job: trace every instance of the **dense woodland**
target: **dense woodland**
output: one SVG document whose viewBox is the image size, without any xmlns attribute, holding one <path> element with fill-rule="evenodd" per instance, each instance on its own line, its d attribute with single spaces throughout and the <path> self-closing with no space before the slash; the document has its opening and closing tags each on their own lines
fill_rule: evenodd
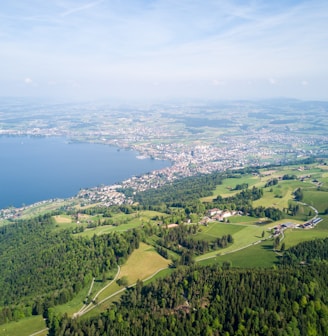
<svg viewBox="0 0 328 336">
<path fill-rule="evenodd" d="M 54 225 L 50 214 L 30 220 L 17 222 L 0 228 L 0 306 L 5 306 L 0 312 L 0 324 L 34 314 L 43 314 L 49 307 L 67 302 L 72 299 L 74 295 L 91 282 L 92 278 L 116 268 L 118 264 L 123 263 L 131 252 L 139 246 L 140 239 L 138 231 L 133 230 L 120 234 L 113 233 L 109 235 L 95 236 L 91 239 L 73 237 L 69 231 L 54 231 Z"/>
<path fill-rule="evenodd" d="M 59 320 L 55 316 L 50 322 L 50 335 L 205 335 L 328 335 L 328 265 L 327 262 L 305 266 L 288 267 L 266 270 L 248 270 L 232 269 L 224 270 L 217 266 L 180 268 L 169 277 L 143 287 L 141 282 L 122 297 L 121 302 L 98 318 L 87 320 L 71 320 L 65 317 Z"/>
<path fill-rule="evenodd" d="M 324 260 L 328 260 L 328 238 L 323 239 L 318 239 L 311 241 L 306 241 L 299 244 L 295 246 L 290 248 L 284 255 L 282 261 L 284 264 L 288 265 L 292 264 L 293 265 L 301 263 L 306 264 L 320 261 Z"/>
</svg>

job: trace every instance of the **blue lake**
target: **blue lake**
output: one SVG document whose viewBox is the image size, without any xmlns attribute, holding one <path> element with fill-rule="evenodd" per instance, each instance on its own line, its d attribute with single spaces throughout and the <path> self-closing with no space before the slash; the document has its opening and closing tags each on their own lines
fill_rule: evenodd
<svg viewBox="0 0 328 336">
<path fill-rule="evenodd" d="M 107 185 L 113 184 L 131 177 L 169 166 L 170 162 L 148 159 L 137 159 L 138 152 L 119 150 L 115 147 L 99 144 L 77 143 L 68 143 L 66 139 L 62 138 L 14 137 L 0 136 L 0 209 L 10 206 L 20 207 L 24 204 L 28 205 L 40 201 L 55 198 L 66 198 L 76 195 L 81 188 L 94 187 L 102 184 Z"/>
</svg>

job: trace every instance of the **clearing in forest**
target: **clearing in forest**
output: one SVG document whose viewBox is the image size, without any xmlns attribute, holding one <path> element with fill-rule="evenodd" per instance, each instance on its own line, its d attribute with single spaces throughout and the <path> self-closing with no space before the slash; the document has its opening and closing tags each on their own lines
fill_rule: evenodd
<svg viewBox="0 0 328 336">
<path fill-rule="evenodd" d="M 129 285 L 134 284 L 138 279 L 143 280 L 147 278 L 155 273 L 160 269 L 168 267 L 171 261 L 164 258 L 157 253 L 153 247 L 144 243 L 140 243 L 140 247 L 133 252 L 129 257 L 127 261 L 121 268 L 119 278 L 126 277 Z"/>
</svg>

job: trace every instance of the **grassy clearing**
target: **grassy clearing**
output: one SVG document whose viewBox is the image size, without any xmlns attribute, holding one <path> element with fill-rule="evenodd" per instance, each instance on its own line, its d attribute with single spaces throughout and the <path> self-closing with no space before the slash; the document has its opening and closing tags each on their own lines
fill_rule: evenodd
<svg viewBox="0 0 328 336">
<path fill-rule="evenodd" d="M 302 229 L 292 229 L 286 230 L 285 234 L 285 238 L 283 241 L 285 242 L 286 248 L 288 248 L 292 246 L 294 246 L 301 242 L 311 240 L 318 238 L 324 238 L 328 237 L 328 217 L 326 216 L 323 221 L 318 224 L 314 229 L 310 229 L 306 230 Z"/>
<path fill-rule="evenodd" d="M 128 280 L 128 284 L 130 285 L 134 283 L 139 279 L 143 280 L 144 279 L 150 276 L 160 269 L 168 267 L 171 261 L 164 258 L 159 255 L 152 246 L 148 245 L 144 243 L 141 243 L 139 249 L 135 250 L 128 259 L 126 263 L 121 268 L 121 272 L 119 278 L 126 276 Z"/>
<path fill-rule="evenodd" d="M 138 215 L 139 215 L 141 219 L 146 221 L 153 220 L 151 219 L 157 217 L 155 216 L 161 217 L 163 216 L 164 218 L 168 216 L 167 214 L 161 212 L 149 210 L 142 210 L 144 211 L 139 211 Z"/>
<path fill-rule="evenodd" d="M 251 240 L 252 236 L 248 234 L 254 234 L 254 232 L 250 232 L 249 226 L 234 234 L 235 243 L 227 248 L 198 257 L 197 260 L 203 265 L 208 265 L 216 263 L 222 264 L 225 261 L 230 261 L 233 267 L 243 267 L 247 268 L 258 267 L 273 267 L 278 261 L 278 256 L 272 251 L 273 241 L 270 239 L 258 244 L 251 245 L 243 249 L 237 250 L 237 246 L 243 243 L 244 247 L 247 246 L 246 242 Z M 321 222 L 313 229 L 306 230 L 302 229 L 289 229 L 284 232 L 285 237 L 283 241 L 287 248 L 294 246 L 301 242 L 315 239 L 328 237 L 328 216 L 323 216 L 323 221 Z M 276 225 L 287 221 L 284 220 L 274 223 Z M 240 235 L 244 235 L 244 240 L 240 239 Z M 268 225 L 262 228 L 267 229 Z M 264 237 L 268 236 L 267 231 Z M 209 257 L 213 257 L 210 259 L 204 259 Z M 298 221 L 289 221 L 293 223 Z M 258 237 L 255 236 L 258 242 Z M 236 243 L 239 239 L 239 244 Z"/>
<path fill-rule="evenodd" d="M 166 217 L 169 215 L 160 212 L 144 210 L 145 211 L 141 211 L 135 212 L 131 214 L 123 214 L 125 213 L 114 214 L 111 219 L 112 219 L 114 223 L 123 224 L 129 223 L 130 222 L 134 222 L 140 224 L 138 225 L 144 224 L 150 222 L 155 222 L 157 221 L 153 218 L 160 217 Z"/>
<path fill-rule="evenodd" d="M 44 329 L 46 328 L 46 324 L 42 316 L 33 316 L 21 320 L 17 322 L 11 322 L 0 326 L 0 336 L 27 336 Z M 37 335 L 40 336 L 47 335 L 48 331 L 44 331 L 46 332 Z"/>
<path fill-rule="evenodd" d="M 87 295 L 89 288 L 88 286 L 87 288 L 83 288 L 74 299 L 63 305 L 61 305 L 54 307 L 55 311 L 58 313 L 62 314 L 67 313 L 69 317 L 70 316 L 71 316 L 76 312 L 83 306 L 83 302 L 85 299 Z"/>
<path fill-rule="evenodd" d="M 236 251 L 240 250 L 257 242 L 261 239 L 262 233 L 264 231 L 268 228 L 268 225 L 264 225 L 258 226 L 255 225 L 245 226 L 240 225 L 241 230 L 239 230 L 232 234 L 234 241 L 234 243 L 226 248 L 211 252 L 205 254 L 196 258 L 196 261 L 200 261 L 210 257 L 214 257 L 218 255 L 222 255 Z M 228 226 L 230 224 L 222 224 Z"/>
<path fill-rule="evenodd" d="M 118 226 L 109 225 L 94 227 L 96 228 L 85 229 L 85 231 L 80 233 L 76 234 L 76 236 L 82 236 L 91 238 L 94 235 L 98 235 L 107 234 L 113 232 L 121 232 L 126 231 L 130 229 L 136 228 L 140 226 L 140 223 L 136 222 L 130 222 L 130 223 L 118 225 Z"/>
<path fill-rule="evenodd" d="M 54 218 L 56 224 L 68 224 L 72 223 L 72 219 L 71 216 L 67 215 L 57 215 L 52 217 Z"/>
<path fill-rule="evenodd" d="M 168 269 L 164 269 L 159 272 L 150 279 L 146 281 L 144 281 L 145 286 L 146 285 L 150 283 L 155 280 L 164 278 L 169 275 L 173 273 L 171 272 L 174 272 L 174 268 L 166 268 Z"/>
<path fill-rule="evenodd" d="M 111 218 L 113 222 L 119 225 L 110 225 L 98 226 L 94 228 L 87 229 L 83 232 L 78 234 L 79 235 L 91 238 L 94 234 L 99 235 L 103 234 L 107 234 L 111 232 L 122 232 L 131 229 L 139 227 L 147 223 L 155 223 L 158 221 L 153 218 L 160 217 L 166 217 L 169 215 L 154 211 L 140 211 L 140 212 L 129 214 L 120 213 L 118 214 L 114 214 Z"/>
<path fill-rule="evenodd" d="M 69 317 L 70 316 L 71 316 L 76 312 L 83 306 L 84 302 L 85 299 L 90 288 L 91 283 L 89 283 L 86 287 L 82 289 L 74 299 L 65 304 L 54 307 L 55 311 L 58 313 L 62 314 L 67 313 Z M 93 298 L 98 291 L 111 281 L 112 280 L 107 280 L 106 282 L 102 282 L 102 281 L 96 279 L 93 286 L 90 296 L 90 298 Z M 107 276 L 112 278 L 116 275 L 117 269 L 114 269 L 108 273 Z"/>
<path fill-rule="evenodd" d="M 323 213 L 328 207 L 328 192 L 318 191 L 304 191 L 304 195 L 303 202 L 308 203 L 306 204 L 313 205 L 319 212 Z"/>
<path fill-rule="evenodd" d="M 239 192 L 241 191 L 239 190 L 233 190 L 236 186 L 238 184 L 248 183 L 249 187 L 251 187 L 256 184 L 260 181 L 259 177 L 258 177 L 251 175 L 246 175 L 240 178 L 228 178 L 224 180 L 223 180 L 222 184 L 217 186 L 215 190 L 213 190 L 213 196 L 205 197 L 201 199 L 201 201 L 206 202 L 210 202 L 219 195 L 223 196 L 221 197 L 226 197 L 234 195 Z"/>
<path fill-rule="evenodd" d="M 233 217 L 229 217 L 229 223 L 232 224 L 247 224 L 245 225 L 256 224 L 258 222 L 258 218 L 256 218 L 249 216 L 231 216 Z"/>
<path fill-rule="evenodd" d="M 232 267 L 249 268 L 255 268 L 259 267 L 268 268 L 274 266 L 278 261 L 278 256 L 273 252 L 272 247 L 272 241 L 266 241 L 259 244 L 251 246 L 247 248 L 234 253 L 232 253 L 201 261 L 200 264 L 203 265 L 209 265 L 218 263 L 222 265 L 223 262 L 230 262 Z"/>
<path fill-rule="evenodd" d="M 139 249 L 135 250 L 128 259 L 126 263 L 121 267 L 121 271 L 118 278 L 126 277 L 128 281 L 128 285 L 132 285 L 139 279 L 146 279 L 158 271 L 160 272 L 146 282 L 150 282 L 157 278 L 163 277 L 173 271 L 167 268 L 171 261 L 163 258 L 155 251 L 153 247 L 144 243 L 141 243 Z M 110 307 L 111 304 L 118 301 L 122 293 L 120 293 L 98 305 L 83 317 L 88 317 L 95 316 Z M 113 282 L 113 284 L 107 288 L 98 296 L 97 300 L 98 302 L 115 293 L 124 287 L 118 285 L 117 282 Z M 164 271 L 160 269 L 165 268 Z"/>
<path fill-rule="evenodd" d="M 53 218 L 55 222 L 56 228 L 55 230 L 57 231 L 65 229 L 74 229 L 79 225 L 74 221 L 73 221 L 72 217 L 68 215 L 56 215 L 58 216 L 53 216 Z"/>
<path fill-rule="evenodd" d="M 212 222 L 206 227 L 201 227 L 202 231 L 198 233 L 194 236 L 195 238 L 196 239 L 208 241 L 212 241 L 217 238 L 229 234 L 233 235 L 237 232 L 244 229 L 243 225 L 238 225 L 228 224 L 216 222 Z"/>
<path fill-rule="evenodd" d="M 120 286 L 115 282 L 113 282 L 112 285 L 111 285 L 101 292 L 99 296 L 97 297 L 97 301 L 99 302 L 123 288 L 124 287 Z"/>
<path fill-rule="evenodd" d="M 277 185 L 272 187 L 268 187 L 264 189 L 264 193 L 262 198 L 253 202 L 254 207 L 262 206 L 267 207 L 274 207 L 283 210 L 283 208 L 288 208 L 288 202 L 293 198 L 292 194 L 294 190 L 300 186 L 300 181 L 289 180 L 287 181 L 280 181 Z M 314 187 L 311 183 L 306 185 L 310 187 Z"/>
<path fill-rule="evenodd" d="M 111 307 L 114 303 L 118 303 L 120 299 L 120 298 L 123 294 L 123 292 L 121 292 L 113 297 L 98 305 L 90 311 L 83 315 L 80 319 L 88 319 L 94 317 L 99 317 L 99 315 Z"/>
</svg>

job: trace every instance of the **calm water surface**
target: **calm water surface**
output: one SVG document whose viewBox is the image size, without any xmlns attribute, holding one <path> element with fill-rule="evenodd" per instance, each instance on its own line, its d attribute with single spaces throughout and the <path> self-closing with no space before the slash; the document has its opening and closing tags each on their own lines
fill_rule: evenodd
<svg viewBox="0 0 328 336">
<path fill-rule="evenodd" d="M 103 184 L 108 185 L 116 183 L 135 175 L 140 175 L 147 172 L 169 166 L 169 162 L 149 159 L 139 160 L 136 152 L 123 150 L 118 151 L 117 148 L 101 144 L 69 143 L 63 138 L 12 137 L 0 136 L 0 208 L 11 206 L 19 207 L 43 200 L 55 198 L 65 198 L 73 196 L 82 188 L 97 186 Z"/>
</svg>

